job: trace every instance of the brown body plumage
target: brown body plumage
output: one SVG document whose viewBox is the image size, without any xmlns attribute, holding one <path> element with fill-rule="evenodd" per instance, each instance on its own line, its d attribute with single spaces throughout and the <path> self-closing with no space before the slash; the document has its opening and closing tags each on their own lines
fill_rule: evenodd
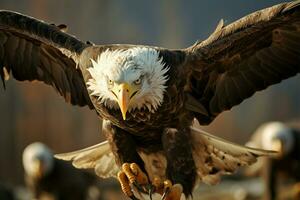
<svg viewBox="0 0 300 200">
<path fill-rule="evenodd" d="M 131 45 L 105 45 L 101 46 L 86 44 L 63 32 L 59 28 L 19 14 L 7 11 L 0 12 L 0 60 L 2 69 L 0 73 L 3 80 L 8 78 L 10 71 L 17 80 L 39 80 L 55 87 L 62 96 L 70 103 L 82 106 L 86 105 L 95 110 L 100 117 L 105 120 L 103 128 L 118 164 L 126 162 L 139 164 L 145 172 L 144 160 L 140 157 L 140 153 L 160 153 L 165 157 L 167 164 L 165 175 L 175 183 L 182 183 L 185 195 L 191 194 L 198 173 L 199 177 L 207 175 L 214 175 L 233 170 L 241 165 L 238 161 L 236 166 L 227 165 L 223 164 L 229 161 L 220 152 L 227 154 L 226 147 L 211 148 L 205 147 L 198 153 L 204 155 L 208 158 L 201 161 L 206 168 L 202 169 L 194 155 L 197 144 L 204 144 L 209 146 L 209 140 L 203 143 L 203 138 L 194 142 L 190 128 L 195 117 L 201 125 L 208 124 L 220 113 L 233 107 L 260 90 L 298 73 L 300 60 L 299 54 L 300 40 L 300 1 L 284 3 L 252 14 L 225 27 L 221 21 L 215 31 L 207 40 L 200 42 L 186 49 L 173 50 L 161 48 Z M 110 108 L 99 102 L 99 99 L 88 90 L 85 84 L 92 78 L 88 70 L 92 65 L 91 59 L 96 60 L 99 55 L 106 51 L 120 50 L 125 51 L 136 47 L 154 49 L 159 55 L 165 68 L 169 67 L 166 76 L 168 77 L 162 103 L 154 112 L 143 108 L 139 109 L 134 109 L 127 113 L 125 121 L 120 109 Z M 247 149 L 245 156 L 255 157 L 264 154 L 254 153 L 252 149 Z M 243 152 L 239 146 L 238 153 Z"/>
</svg>

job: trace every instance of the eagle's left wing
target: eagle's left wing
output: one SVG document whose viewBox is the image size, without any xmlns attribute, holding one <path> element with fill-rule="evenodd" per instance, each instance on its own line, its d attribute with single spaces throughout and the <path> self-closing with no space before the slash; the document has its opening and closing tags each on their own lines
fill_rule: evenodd
<svg viewBox="0 0 300 200">
<path fill-rule="evenodd" d="M 277 152 L 259 149 L 239 145 L 228 141 L 218 137 L 212 135 L 202 130 L 192 127 L 191 126 L 192 135 L 191 133 L 193 148 L 193 155 L 197 171 L 198 176 L 201 181 L 207 184 L 217 184 L 221 177 L 221 175 L 233 173 L 239 168 L 243 166 L 248 166 L 256 162 L 258 157 L 265 156 L 274 156 Z"/>
<path fill-rule="evenodd" d="M 95 170 L 95 172 L 98 176 L 103 178 L 116 177 L 120 169 L 118 165 L 116 163 L 113 154 L 107 141 L 103 142 L 95 145 L 84 149 L 75 151 L 68 153 L 56 154 L 55 157 L 59 159 L 68 161 L 72 161 L 73 166 L 80 169 L 89 169 L 91 168 Z"/>
<path fill-rule="evenodd" d="M 186 56 L 186 60 L 184 66 L 180 66 L 185 77 L 187 76 L 187 85 L 185 86 L 188 96 L 186 104 L 187 108 L 194 112 L 200 124 L 209 124 L 218 114 L 239 104 L 245 99 L 251 96 L 257 91 L 262 90 L 271 85 L 279 82 L 289 77 L 296 75 L 300 70 L 300 0 L 291 2 L 279 4 L 275 6 L 258 11 L 247 16 L 225 27 L 220 23 L 216 30 L 207 40 L 200 42 L 185 50 Z"/>
</svg>

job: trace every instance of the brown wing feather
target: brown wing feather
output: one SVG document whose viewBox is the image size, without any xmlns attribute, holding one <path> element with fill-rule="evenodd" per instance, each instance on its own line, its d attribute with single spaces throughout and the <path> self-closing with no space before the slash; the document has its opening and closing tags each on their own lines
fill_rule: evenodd
<svg viewBox="0 0 300 200">
<path fill-rule="evenodd" d="M 263 156 L 272 156 L 276 155 L 276 152 L 259 149 L 252 148 L 235 144 L 225 140 L 212 135 L 202 130 L 191 127 L 192 134 L 191 135 L 193 143 L 193 155 L 199 178 L 204 182 L 208 184 L 216 184 L 220 179 L 221 175 L 233 173 L 239 168 L 243 166 L 247 166 L 252 164 L 256 162 L 258 157 Z"/>
<path fill-rule="evenodd" d="M 198 43 L 186 50 L 187 55 L 187 61 L 185 67 L 190 75 L 187 88 L 190 95 L 206 108 L 208 114 L 195 112 L 195 114 L 201 124 L 208 124 L 221 112 L 241 103 L 245 99 L 251 96 L 257 91 L 262 90 L 269 86 L 289 77 L 296 75 L 300 69 L 300 1 L 280 4 L 251 14 L 225 27 L 219 28 L 206 40 Z"/>
<path fill-rule="evenodd" d="M 66 101 L 76 105 L 93 107 L 88 95 L 80 69 L 76 67 L 78 63 L 79 56 L 82 51 L 87 45 L 78 40 L 72 36 L 61 31 L 59 27 L 39 21 L 33 18 L 9 11 L 0 11 L 0 75 L 5 86 L 4 80 L 8 80 L 10 71 L 14 78 L 20 81 L 29 81 L 38 80 L 52 86 L 64 97 Z"/>
</svg>

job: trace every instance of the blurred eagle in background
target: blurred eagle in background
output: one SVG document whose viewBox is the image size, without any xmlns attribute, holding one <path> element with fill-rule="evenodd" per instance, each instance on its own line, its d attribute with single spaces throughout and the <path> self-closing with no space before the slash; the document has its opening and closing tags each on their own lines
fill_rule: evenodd
<svg viewBox="0 0 300 200">
<path fill-rule="evenodd" d="M 265 190 L 264 199 L 279 199 L 282 190 L 280 190 L 280 184 L 284 182 L 288 178 L 290 183 L 297 182 L 294 186 L 294 199 L 299 199 L 300 197 L 300 151 L 300 129 L 292 123 L 273 122 L 269 122 L 260 126 L 253 134 L 250 140 L 246 145 L 251 147 L 267 149 L 273 150 L 279 152 L 276 157 L 268 157 L 261 159 L 245 171 L 248 176 L 260 175 L 264 178 Z"/>
<path fill-rule="evenodd" d="M 52 200 L 101 200 L 100 182 L 100 179 L 95 175 L 85 171 L 74 168 L 71 164 L 61 160 L 55 159 L 51 150 L 44 144 L 39 142 L 35 142 L 26 147 L 23 152 L 23 165 L 25 173 L 25 177 L 24 177 L 27 188 L 32 194 L 32 199 L 39 200 L 43 200 L 47 199 Z"/>
<path fill-rule="evenodd" d="M 103 121 L 103 131 L 108 141 L 86 149 L 58 156 L 62 159 L 73 160 L 76 167 L 95 168 L 97 174 L 104 177 L 111 176 L 118 177 L 125 194 L 132 199 L 137 198 L 132 191 L 161 193 L 164 199 L 179 199 L 182 192 L 189 197 L 198 180 L 211 184 L 217 183 L 221 174 L 230 173 L 239 167 L 253 163 L 257 156 L 268 155 L 272 152 L 239 146 L 195 129 L 191 127 L 195 119 L 202 125 L 210 124 L 221 112 L 230 109 L 255 93 L 298 73 L 300 69 L 300 0 L 276 5 L 256 12 L 224 27 L 222 20 L 209 38 L 184 49 L 170 49 L 158 47 L 137 45 L 94 45 L 90 42 L 85 43 L 64 32 L 65 26 L 55 26 L 18 13 L 7 11 L 0 11 L 0 72 L 4 87 L 11 74 L 17 81 L 38 80 L 54 87 L 65 100 L 73 105 L 86 106 L 95 111 Z"/>
</svg>

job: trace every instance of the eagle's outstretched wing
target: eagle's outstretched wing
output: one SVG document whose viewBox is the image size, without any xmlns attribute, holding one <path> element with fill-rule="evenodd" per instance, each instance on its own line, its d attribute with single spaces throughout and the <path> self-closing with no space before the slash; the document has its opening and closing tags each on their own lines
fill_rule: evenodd
<svg viewBox="0 0 300 200">
<path fill-rule="evenodd" d="M 188 81 L 185 87 L 189 96 L 186 107 L 193 111 L 201 124 L 208 124 L 219 114 L 223 111 L 227 110 L 240 103 L 245 99 L 251 96 L 257 91 L 262 90 L 269 86 L 289 77 L 296 75 L 300 70 L 300 0 L 288 3 L 284 3 L 255 12 L 229 25 L 224 27 L 221 22 L 214 33 L 206 40 L 198 43 L 184 50 L 186 54 L 186 60 L 184 66 L 180 66 L 188 76 Z"/>
<path fill-rule="evenodd" d="M 80 70 L 77 66 L 80 53 L 85 49 L 88 45 L 78 40 L 74 37 L 63 32 L 64 26 L 57 26 L 40 21 L 33 18 L 9 11 L 0 11 L 0 75 L 5 87 L 5 82 L 9 77 L 11 72 L 15 79 L 22 81 L 28 80 L 29 81 L 37 80 L 53 86 L 65 99 L 66 101 L 76 105 L 84 106 L 87 105 L 91 108 L 94 108 L 89 98 L 87 90 Z"/>
</svg>

